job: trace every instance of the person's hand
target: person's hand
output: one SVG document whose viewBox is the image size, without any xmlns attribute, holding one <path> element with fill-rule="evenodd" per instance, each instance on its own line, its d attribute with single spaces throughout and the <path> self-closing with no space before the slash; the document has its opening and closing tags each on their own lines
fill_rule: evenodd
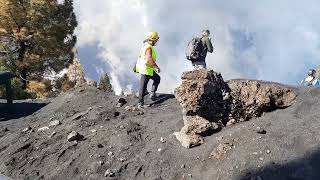
<svg viewBox="0 0 320 180">
<path fill-rule="evenodd" d="M 156 73 L 160 73 L 160 68 L 158 67 L 156 67 L 154 68 Z"/>
</svg>

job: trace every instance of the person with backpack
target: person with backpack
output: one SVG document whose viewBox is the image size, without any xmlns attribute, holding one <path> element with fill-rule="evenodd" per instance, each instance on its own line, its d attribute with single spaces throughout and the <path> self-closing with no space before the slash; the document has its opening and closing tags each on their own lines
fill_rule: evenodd
<svg viewBox="0 0 320 180">
<path fill-rule="evenodd" d="M 152 79 L 153 83 L 150 96 L 151 99 L 154 100 L 158 97 L 156 97 L 156 92 L 160 83 L 160 79 L 161 79 L 159 75 L 160 71 L 160 69 L 156 63 L 157 55 L 154 47 L 158 41 L 159 40 L 159 36 L 157 32 L 149 32 L 146 39 L 143 42 L 144 44 L 140 51 L 140 54 L 135 67 L 134 72 L 141 74 L 139 97 L 138 108 L 143 108 L 144 106 L 144 97 L 147 93 L 148 95 L 147 89 L 147 85 L 150 79 Z"/>
<path fill-rule="evenodd" d="M 213 47 L 210 36 L 210 31 L 208 30 L 203 30 L 202 32 L 202 36 L 201 38 L 197 37 L 192 39 L 189 43 L 187 47 L 186 56 L 187 59 L 191 61 L 195 69 L 201 68 L 205 68 L 206 70 L 206 64 L 205 60 L 208 52 L 212 53 L 213 51 Z"/>
<path fill-rule="evenodd" d="M 301 82 L 302 85 L 307 86 L 313 86 L 319 88 L 320 88 L 320 83 L 319 79 L 316 78 L 316 70 L 312 69 L 311 68 L 308 72 L 308 76 L 303 80 Z"/>
</svg>

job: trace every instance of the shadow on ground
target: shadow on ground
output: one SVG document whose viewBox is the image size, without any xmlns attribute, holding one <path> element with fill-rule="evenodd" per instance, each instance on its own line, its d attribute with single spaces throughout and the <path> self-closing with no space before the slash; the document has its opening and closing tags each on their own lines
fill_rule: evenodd
<svg viewBox="0 0 320 180">
<path fill-rule="evenodd" d="M 151 103 L 150 102 L 150 106 L 156 106 L 161 104 L 170 99 L 172 99 L 176 97 L 172 94 L 160 94 L 157 98 L 157 100 L 156 100 Z"/>
<path fill-rule="evenodd" d="M 0 121 L 5 121 L 13 119 L 17 119 L 23 117 L 28 116 L 34 113 L 42 108 L 48 104 L 46 103 L 27 103 L 23 102 L 25 103 L 16 103 L 12 104 L 0 103 Z"/>
<path fill-rule="evenodd" d="M 251 170 L 245 172 L 242 176 L 237 179 L 242 180 L 261 180 L 259 179 L 266 180 L 316 180 L 320 179 L 320 152 L 319 150 L 314 152 L 306 153 L 307 155 L 305 157 L 292 161 L 290 161 L 283 165 L 281 163 L 281 165 L 274 163 L 268 165 L 259 169 Z"/>
</svg>

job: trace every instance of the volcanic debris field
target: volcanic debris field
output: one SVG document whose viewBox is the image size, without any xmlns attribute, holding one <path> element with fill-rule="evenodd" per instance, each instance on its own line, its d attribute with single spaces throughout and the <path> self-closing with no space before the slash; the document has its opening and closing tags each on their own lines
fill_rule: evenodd
<svg viewBox="0 0 320 180">
<path fill-rule="evenodd" d="M 289 107 L 262 113 L 260 117 L 253 117 L 248 120 L 225 124 L 219 131 L 203 137 L 203 143 L 190 149 L 182 146 L 174 134 L 184 126 L 182 108 L 173 95 L 162 94 L 163 100 L 156 103 L 142 111 L 133 107 L 137 102 L 137 98 L 133 96 L 116 96 L 111 93 L 105 93 L 92 86 L 82 86 L 53 99 L 17 101 L 10 108 L 3 101 L 0 105 L 0 173 L 14 179 L 59 179 L 145 179 L 158 180 L 162 179 L 237 180 L 261 180 L 274 179 L 309 180 L 320 179 L 320 101 L 320 89 L 290 87 L 297 96 L 294 104 Z M 271 84 L 266 82 L 259 82 L 263 84 Z"/>
</svg>

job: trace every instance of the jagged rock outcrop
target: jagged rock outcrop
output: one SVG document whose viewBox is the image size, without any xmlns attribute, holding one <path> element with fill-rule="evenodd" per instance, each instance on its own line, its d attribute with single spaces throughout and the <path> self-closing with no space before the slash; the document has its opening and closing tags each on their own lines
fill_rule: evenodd
<svg viewBox="0 0 320 180">
<path fill-rule="evenodd" d="M 184 126 L 181 131 L 175 133 L 176 138 L 181 142 L 182 146 L 188 148 L 203 144 L 203 140 L 202 136 L 206 135 L 211 134 L 219 129 L 223 122 L 223 117 L 227 116 L 228 111 L 227 111 L 230 99 L 228 85 L 224 81 L 221 74 L 217 73 L 213 71 L 208 71 L 204 69 L 184 72 L 181 78 L 183 83 L 176 89 L 176 97 L 178 101 L 183 108 L 183 114 Z"/>
<path fill-rule="evenodd" d="M 176 89 L 176 97 L 178 101 L 183 108 L 183 114 L 184 126 L 181 131 L 174 134 L 184 147 L 190 147 L 202 144 L 203 140 L 201 136 L 211 134 L 227 124 L 231 125 L 238 122 L 261 116 L 264 112 L 268 112 L 288 107 L 294 104 L 297 96 L 293 90 L 286 86 L 274 83 L 249 80 L 232 80 L 225 82 L 220 73 L 217 73 L 212 70 L 201 69 L 192 71 L 184 72 L 181 78 L 183 83 Z"/>
<path fill-rule="evenodd" d="M 181 132 L 175 132 L 174 134 L 176 137 L 184 147 L 188 148 L 200 145 L 204 142 L 203 141 L 202 135 L 203 136 L 209 135 L 215 132 L 219 131 L 219 125 L 213 122 L 211 122 L 199 116 L 187 116 L 185 120 L 184 121 L 184 127 L 179 131 Z"/>
<path fill-rule="evenodd" d="M 231 80 L 227 82 L 227 83 L 230 88 L 230 94 L 233 100 L 232 109 L 232 117 L 238 121 L 241 120 L 248 120 L 255 117 L 260 117 L 263 113 L 285 108 L 290 106 L 294 104 L 296 100 L 297 94 L 291 89 L 285 86 L 276 83 L 272 83 L 262 82 L 254 80 Z"/>
<path fill-rule="evenodd" d="M 187 134 L 197 134 L 202 135 L 211 134 L 219 128 L 219 127 L 216 123 L 212 122 L 209 121 L 199 116 L 189 116 L 184 122 L 184 126 L 181 131 Z"/>
<path fill-rule="evenodd" d="M 220 74 L 213 71 L 208 71 L 204 69 L 184 72 L 181 78 L 183 83 L 176 89 L 176 98 L 183 108 L 184 117 L 198 115 L 212 122 L 219 122 L 225 114 L 226 105 L 229 100 L 228 95 L 229 90 L 227 85 Z"/>
</svg>

